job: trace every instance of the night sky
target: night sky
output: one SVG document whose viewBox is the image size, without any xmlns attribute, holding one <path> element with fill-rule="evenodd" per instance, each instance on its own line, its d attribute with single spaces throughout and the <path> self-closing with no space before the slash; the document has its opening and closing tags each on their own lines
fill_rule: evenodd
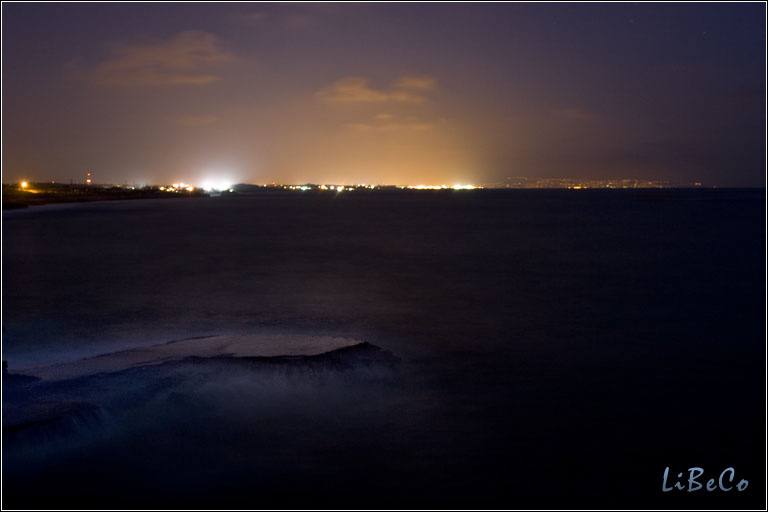
<svg viewBox="0 0 768 512">
<path fill-rule="evenodd" d="M 30 180 L 82 181 L 87 171 L 100 183 L 245 182 L 424 184 L 501 183 L 509 176 L 649 179 L 700 182 L 720 186 L 765 186 L 765 4 L 308 4 L 2 4 L 3 79 L 3 182 Z"/>
</svg>

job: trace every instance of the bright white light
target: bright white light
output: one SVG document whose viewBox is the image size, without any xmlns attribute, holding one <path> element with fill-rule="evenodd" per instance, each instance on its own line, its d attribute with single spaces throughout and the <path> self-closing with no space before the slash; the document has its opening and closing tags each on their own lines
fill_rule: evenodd
<svg viewBox="0 0 768 512">
<path fill-rule="evenodd" d="M 218 178 L 216 179 L 204 179 L 199 187 L 209 192 L 214 191 L 222 191 L 230 189 L 232 185 L 230 181 Z"/>
</svg>

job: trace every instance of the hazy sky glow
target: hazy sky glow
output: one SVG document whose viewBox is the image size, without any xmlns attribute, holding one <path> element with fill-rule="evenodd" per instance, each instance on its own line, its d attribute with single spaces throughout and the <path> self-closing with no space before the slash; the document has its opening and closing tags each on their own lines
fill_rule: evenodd
<svg viewBox="0 0 768 512">
<path fill-rule="evenodd" d="M 502 182 L 509 176 L 697 180 L 722 186 L 765 186 L 765 4 L 275 4 L 3 4 L 3 181 L 36 180 L 82 181 L 85 172 L 93 171 L 96 182 L 135 183 L 201 182 L 206 179 L 256 183 L 275 182 L 436 184 Z"/>
</svg>

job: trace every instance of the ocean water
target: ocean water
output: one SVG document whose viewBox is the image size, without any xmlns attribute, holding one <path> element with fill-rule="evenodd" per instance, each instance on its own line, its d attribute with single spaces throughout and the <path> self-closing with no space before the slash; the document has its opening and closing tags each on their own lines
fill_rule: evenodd
<svg viewBox="0 0 768 512">
<path fill-rule="evenodd" d="M 349 192 L 344 194 L 284 193 L 173 200 L 145 200 L 50 206 L 3 212 L 2 349 L 10 371 L 195 336 L 264 332 L 345 336 L 365 340 L 400 360 L 396 365 L 338 365 L 330 368 L 187 363 L 104 376 L 48 393 L 58 400 L 81 400 L 99 405 L 98 417 L 44 438 L 4 437 L 3 506 L 104 506 L 364 508 L 693 507 L 764 507 L 765 485 L 765 190 L 557 191 L 483 191 Z M 696 466 L 715 478 L 728 466 L 750 483 L 746 492 L 661 492 L 662 476 L 668 465 L 675 474 Z"/>
</svg>

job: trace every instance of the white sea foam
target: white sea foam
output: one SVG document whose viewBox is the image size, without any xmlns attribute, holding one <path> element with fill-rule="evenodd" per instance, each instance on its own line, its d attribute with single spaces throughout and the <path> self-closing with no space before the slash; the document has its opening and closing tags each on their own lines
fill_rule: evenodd
<svg viewBox="0 0 768 512">
<path fill-rule="evenodd" d="M 115 372 L 138 366 L 157 364 L 192 357 L 258 357 L 313 356 L 360 344 L 361 340 L 340 337 L 278 334 L 237 334 L 185 339 L 162 344 L 110 353 L 73 362 L 33 367 L 17 370 L 17 373 L 34 376 L 44 380 L 62 380 L 108 372 Z"/>
</svg>

